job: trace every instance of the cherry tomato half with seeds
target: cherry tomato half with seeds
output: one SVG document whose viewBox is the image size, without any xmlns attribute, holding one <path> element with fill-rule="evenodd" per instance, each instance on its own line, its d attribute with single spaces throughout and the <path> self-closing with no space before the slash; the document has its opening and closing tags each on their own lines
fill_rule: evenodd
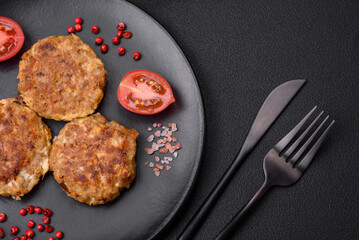
<svg viewBox="0 0 359 240">
<path fill-rule="evenodd" d="M 172 90 L 169 84 L 163 77 L 156 73 L 146 70 L 133 70 L 135 71 L 128 72 L 122 79 L 117 92 L 117 96 L 118 100 L 123 107 L 132 112 L 145 115 L 150 115 L 158 113 L 162 111 L 168 107 L 171 103 L 175 102 Z"/>
<path fill-rule="evenodd" d="M 22 47 L 24 42 L 24 34 L 19 24 L 18 24 L 14 21 L 11 19 L 1 16 L 0 17 L 0 62 L 4 61 L 16 55 Z"/>
</svg>

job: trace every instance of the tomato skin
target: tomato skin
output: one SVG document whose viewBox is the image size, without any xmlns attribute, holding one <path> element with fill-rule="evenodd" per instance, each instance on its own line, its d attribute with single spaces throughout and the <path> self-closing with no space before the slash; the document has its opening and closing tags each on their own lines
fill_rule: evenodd
<svg viewBox="0 0 359 240">
<path fill-rule="evenodd" d="M 0 17 L 0 48 L 9 41 L 13 42 L 11 46 L 7 52 L 3 54 L 2 55 L 0 51 L 0 62 L 4 61 L 11 58 L 17 54 L 22 47 L 24 43 L 24 34 L 19 24 L 18 24 L 14 21 L 11 19 L 1 16 Z M 1 30 L 2 26 L 10 26 L 15 33 L 16 34 L 9 37 L 8 38 L 6 31 Z"/>
<path fill-rule="evenodd" d="M 156 73 L 146 70 L 135 70 L 127 73 L 122 79 L 119 85 L 117 93 L 117 97 L 119 102 L 123 107 L 132 112 L 144 115 L 152 115 L 161 112 L 166 109 L 169 105 L 175 101 L 171 87 L 167 81 L 163 77 Z M 153 101 L 148 105 L 136 105 L 133 99 L 137 99 L 150 102 Z M 150 86 L 160 86 L 161 88 L 158 92 L 154 90 Z M 145 79 L 143 83 L 135 80 L 140 78 Z M 155 84 L 149 85 L 150 80 L 155 80 Z"/>
</svg>

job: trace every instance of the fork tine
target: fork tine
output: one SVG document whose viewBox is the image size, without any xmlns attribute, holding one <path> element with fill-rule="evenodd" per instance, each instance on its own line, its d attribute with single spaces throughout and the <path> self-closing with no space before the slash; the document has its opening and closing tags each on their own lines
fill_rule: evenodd
<svg viewBox="0 0 359 240">
<path fill-rule="evenodd" d="M 283 151 L 283 150 L 293 138 L 298 132 L 305 123 L 309 117 L 310 117 L 317 107 L 318 106 L 315 106 L 297 125 L 297 126 L 292 129 L 284 138 L 277 143 L 274 147 L 279 153 Z"/>
<path fill-rule="evenodd" d="M 297 148 L 301 142 L 305 137 L 311 129 L 321 116 L 323 114 L 323 110 L 316 118 L 307 128 L 301 135 L 286 151 L 283 155 L 286 158 L 288 158 Z"/>
<path fill-rule="evenodd" d="M 291 163 L 293 164 L 298 161 L 298 160 L 302 155 L 306 149 L 307 149 L 309 144 L 313 141 L 313 139 L 317 134 L 329 117 L 328 115 L 311 135 L 310 137 L 305 143 L 298 151 L 290 160 Z"/>
<path fill-rule="evenodd" d="M 328 134 L 329 130 L 335 122 L 335 120 L 333 120 L 321 136 L 316 142 L 310 150 L 298 165 L 297 168 L 303 171 L 305 171 L 311 162 L 314 156 L 317 152 L 327 134 Z"/>
</svg>

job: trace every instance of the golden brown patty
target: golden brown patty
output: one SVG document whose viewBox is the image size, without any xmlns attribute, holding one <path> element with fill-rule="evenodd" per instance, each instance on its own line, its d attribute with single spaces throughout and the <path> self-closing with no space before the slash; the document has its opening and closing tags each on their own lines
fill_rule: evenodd
<svg viewBox="0 0 359 240">
<path fill-rule="evenodd" d="M 50 154 L 50 170 L 54 172 L 54 176 L 68 196 L 69 196 L 81 202 L 91 205 L 103 204 L 113 200 L 120 195 L 120 191 L 124 188 L 128 188 L 135 177 L 136 173 L 136 164 L 135 160 L 137 131 L 133 129 L 128 129 L 114 121 L 108 122 L 105 117 L 98 114 L 91 116 L 77 119 L 65 125 L 58 135 L 54 138 L 52 148 Z"/>
<path fill-rule="evenodd" d="M 48 160 L 50 147 L 51 133 L 48 127 L 36 113 L 21 103 L 16 98 L 0 99 L 0 195 L 5 196 L 10 196 L 19 200 L 21 196 L 29 192 L 38 182 L 40 178 L 45 175 L 49 167 Z"/>
<path fill-rule="evenodd" d="M 103 93 L 106 83 L 106 71 L 102 62 L 96 55 L 93 50 L 78 37 L 73 34 L 68 36 L 51 36 L 40 40 L 33 45 L 31 49 L 24 53 L 20 62 L 18 79 L 20 79 L 18 86 L 18 91 L 28 106 L 35 111 L 41 116 L 52 119 L 70 121 L 78 117 L 85 117 L 94 112 L 103 97 Z"/>
</svg>

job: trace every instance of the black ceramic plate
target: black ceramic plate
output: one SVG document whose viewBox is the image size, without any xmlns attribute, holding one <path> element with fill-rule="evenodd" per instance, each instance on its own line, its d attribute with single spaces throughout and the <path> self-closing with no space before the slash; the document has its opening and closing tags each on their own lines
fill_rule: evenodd
<svg viewBox="0 0 359 240">
<path fill-rule="evenodd" d="M 109 120 L 115 120 L 130 128 L 135 128 L 139 133 L 137 153 L 137 176 L 130 189 L 125 191 L 113 202 L 100 206 L 88 206 L 67 197 L 50 173 L 27 195 L 20 202 L 0 196 L 0 212 L 8 213 L 8 220 L 0 225 L 7 233 L 6 239 L 10 239 L 9 229 L 13 225 L 20 225 L 20 234 L 24 234 L 26 223 L 31 218 L 36 222 L 40 222 L 40 216 L 31 215 L 21 216 L 18 212 L 20 208 L 30 205 L 47 207 L 53 210 L 54 214 L 51 220 L 56 230 L 63 230 L 67 239 L 75 240 L 80 239 L 150 239 L 156 235 L 174 215 L 188 193 L 197 171 L 202 151 L 204 132 L 203 111 L 200 93 L 195 77 L 184 55 L 169 34 L 154 20 L 135 6 L 123 1 L 47 0 L 22 1 L 14 0 L 4 1 L 0 0 L 0 16 L 6 16 L 18 22 L 23 29 L 25 36 L 25 44 L 20 53 L 10 60 L 0 63 L 0 98 L 17 96 L 18 72 L 18 63 L 22 54 L 41 38 L 53 35 L 67 35 L 68 26 L 74 26 L 74 19 L 81 16 L 84 20 L 82 32 L 76 33 L 86 43 L 91 46 L 104 63 L 108 73 L 108 81 L 105 96 L 97 110 Z M 152 116 L 137 115 L 126 110 L 117 102 L 116 93 L 119 83 L 124 74 L 134 69 L 146 69 L 161 74 L 172 86 L 177 101 L 163 112 Z M 157 178 L 152 169 L 143 165 L 147 161 L 154 161 L 154 155 L 148 155 L 142 150 L 150 145 L 146 140 L 149 133 L 147 128 L 155 122 L 166 124 L 176 121 L 179 131 L 174 134 L 182 144 L 178 157 L 173 160 L 171 170 L 162 172 Z M 117 47 L 110 42 L 116 31 L 116 24 L 120 21 L 125 22 L 134 36 L 130 39 L 122 39 L 121 45 L 128 51 L 124 56 L 118 56 Z M 93 41 L 97 37 L 102 37 L 109 46 L 109 52 L 103 55 Z M 44 120 L 52 129 L 53 136 L 57 135 L 65 123 L 48 120 Z M 48 239 L 52 234 L 36 231 L 36 239 Z M 135 51 L 142 52 L 142 57 L 140 61 L 133 60 L 132 55 Z M 96 35 L 91 32 L 92 25 L 100 26 L 100 33 Z"/>
</svg>

